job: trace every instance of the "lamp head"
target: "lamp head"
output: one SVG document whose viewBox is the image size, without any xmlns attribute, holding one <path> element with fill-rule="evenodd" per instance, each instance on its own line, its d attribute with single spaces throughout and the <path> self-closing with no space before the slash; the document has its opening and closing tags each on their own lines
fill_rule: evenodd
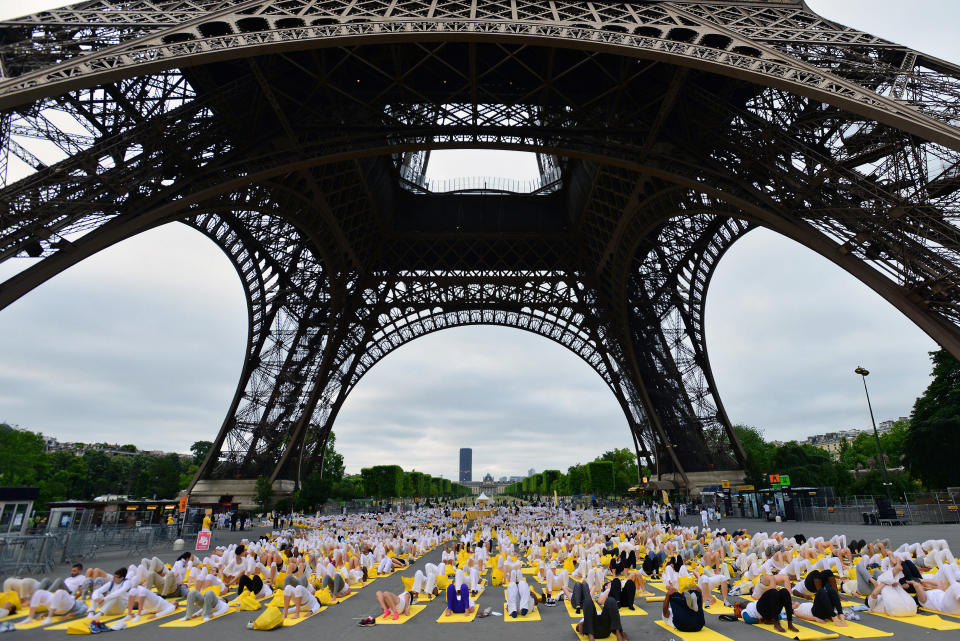
<svg viewBox="0 0 960 641">
<path fill-rule="evenodd" d="M 855 369 L 855 373 L 861 375 L 861 376 L 865 376 L 869 375 L 869 371 L 862 367 L 863 366 L 859 366 Z"/>
</svg>

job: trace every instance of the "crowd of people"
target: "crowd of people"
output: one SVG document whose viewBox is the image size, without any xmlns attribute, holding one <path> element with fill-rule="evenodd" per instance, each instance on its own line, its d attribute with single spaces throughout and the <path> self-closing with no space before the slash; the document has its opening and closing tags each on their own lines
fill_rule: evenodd
<svg viewBox="0 0 960 641">
<path fill-rule="evenodd" d="M 27 619 L 50 621 L 53 616 L 99 619 L 121 616 L 120 623 L 167 616 L 183 606 L 182 618 L 210 620 L 227 612 L 244 595 L 271 602 L 287 620 L 311 616 L 326 604 L 349 596 L 371 579 L 401 570 L 426 554 L 424 566 L 403 577 L 403 591 L 371 590 L 370 604 L 376 603 L 378 618 L 398 619 L 409 615 L 416 602 L 442 596 L 445 616 L 487 614 L 478 610 L 478 597 L 490 585 L 504 588 L 506 617 L 527 618 L 538 605 L 554 606 L 565 601 L 579 618 L 578 631 L 586 637 L 627 639 L 620 614 L 635 607 L 639 597 L 660 599 L 663 623 L 681 632 L 703 629 L 706 612 L 795 631 L 795 619 L 843 626 L 856 615 L 848 605 L 854 600 L 870 611 L 892 617 L 912 616 L 919 608 L 960 615 L 960 568 L 946 541 L 933 539 L 894 546 L 887 540 L 849 540 L 841 534 L 829 538 L 695 526 L 677 527 L 668 512 L 648 507 L 616 510 L 518 507 L 500 508 L 468 524 L 451 517 L 449 511 L 426 509 L 408 513 L 302 516 L 256 540 L 218 548 L 201 559 L 186 551 L 167 563 L 155 557 L 111 571 L 74 564 L 68 576 L 59 579 L 7 578 L 0 596 L 0 617 L 25 612 Z"/>
</svg>

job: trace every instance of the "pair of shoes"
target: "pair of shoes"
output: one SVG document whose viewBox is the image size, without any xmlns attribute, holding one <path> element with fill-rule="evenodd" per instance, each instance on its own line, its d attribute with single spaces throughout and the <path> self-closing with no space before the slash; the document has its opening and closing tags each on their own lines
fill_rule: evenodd
<svg viewBox="0 0 960 641">
<path fill-rule="evenodd" d="M 368 616 L 358 622 L 358 625 L 365 627 L 376 625 L 376 620 L 372 617 Z"/>
<path fill-rule="evenodd" d="M 575 609 L 575 613 L 579 615 L 580 613 L 581 615 L 581 609 L 582 608 L 578 607 Z"/>
<path fill-rule="evenodd" d="M 557 604 L 557 600 L 553 598 L 549 598 L 545 600 L 545 605 L 549 607 L 555 607 Z"/>
<path fill-rule="evenodd" d="M 691 611 L 695 612 L 699 612 L 699 604 L 697 599 L 695 595 L 692 591 L 684 592 L 684 597 L 686 604 Z"/>
</svg>

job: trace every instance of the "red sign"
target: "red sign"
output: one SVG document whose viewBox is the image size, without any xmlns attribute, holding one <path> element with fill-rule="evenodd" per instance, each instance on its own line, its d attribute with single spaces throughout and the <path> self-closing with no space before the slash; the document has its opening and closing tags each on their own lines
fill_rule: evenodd
<svg viewBox="0 0 960 641">
<path fill-rule="evenodd" d="M 195 549 L 196 551 L 204 550 L 208 550 L 210 545 L 211 532 L 207 531 L 202 531 L 198 533 L 197 538 Z"/>
<path fill-rule="evenodd" d="M 183 514 L 186 510 L 188 499 L 188 497 L 184 496 L 179 498 L 179 509 L 178 511 Z"/>
</svg>

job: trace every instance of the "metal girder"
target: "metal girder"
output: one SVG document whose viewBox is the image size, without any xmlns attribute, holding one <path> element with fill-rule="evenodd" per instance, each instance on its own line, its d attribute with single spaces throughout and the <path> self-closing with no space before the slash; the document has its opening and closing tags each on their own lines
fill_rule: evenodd
<svg viewBox="0 0 960 641">
<path fill-rule="evenodd" d="M 537 332 L 574 351 L 602 376 L 626 414 L 639 458 L 666 455 L 678 475 L 743 462 L 710 369 L 702 317 L 710 278 L 725 249 L 755 225 L 767 226 L 817 251 L 872 287 L 954 354 L 960 356 L 960 68 L 819 17 L 798 2 L 713 2 L 597 3 L 548 1 L 290 0 L 95 1 L 3 22 L 0 44 L 0 177 L 11 152 L 37 169 L 0 190 L 0 261 L 28 253 L 43 259 L 0 285 L 0 309 L 88 255 L 170 220 L 194 225 L 221 246 L 234 263 L 247 293 L 251 327 L 243 375 L 202 475 L 290 477 L 319 465 L 339 408 L 365 372 L 397 346 L 445 326 L 491 323 Z M 448 193 L 422 176 L 431 149 L 508 149 L 537 152 L 542 176 L 529 195 L 515 184 Z"/>
</svg>

